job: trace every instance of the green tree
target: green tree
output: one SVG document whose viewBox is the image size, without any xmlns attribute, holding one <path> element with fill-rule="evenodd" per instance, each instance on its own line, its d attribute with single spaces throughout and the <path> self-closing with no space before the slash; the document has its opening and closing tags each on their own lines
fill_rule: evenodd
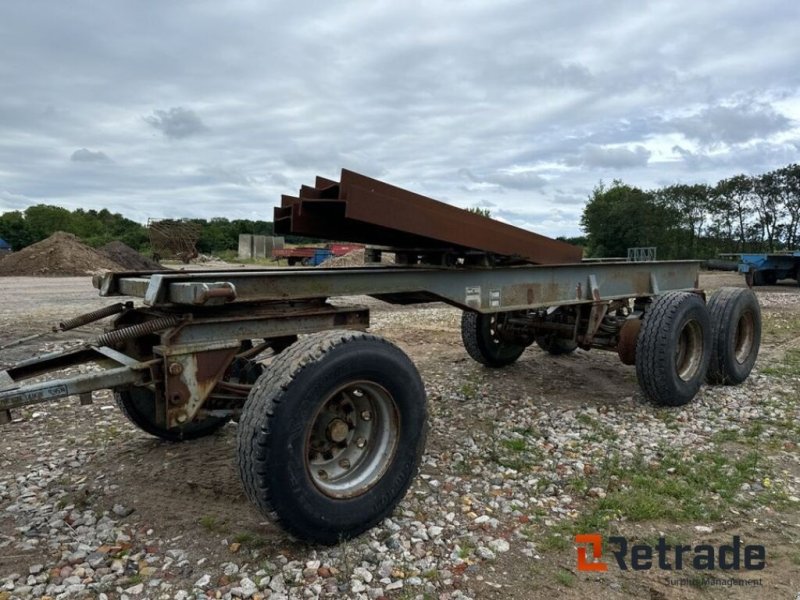
<svg viewBox="0 0 800 600">
<path fill-rule="evenodd" d="M 616 180 L 607 189 L 602 182 L 595 188 L 583 212 L 580 224 L 587 235 L 587 254 L 592 257 L 612 257 L 627 256 L 627 249 L 632 247 L 653 246 L 658 247 L 659 258 L 672 258 L 678 253 L 675 233 L 678 229 L 679 218 L 675 211 L 656 201 L 654 193 L 644 191 Z"/>
<path fill-rule="evenodd" d="M 29 230 L 23 214 L 19 211 L 10 211 L 0 215 L 0 237 L 9 243 L 14 250 L 19 250 L 34 242 L 33 237 Z"/>
<path fill-rule="evenodd" d="M 710 191 L 709 187 L 703 184 L 688 185 L 684 184 L 676 184 L 661 189 L 656 192 L 656 200 L 661 203 L 674 214 L 678 216 L 680 229 L 685 232 L 686 242 L 686 257 L 699 257 L 698 242 L 702 236 L 710 207 L 709 202 Z"/>
</svg>

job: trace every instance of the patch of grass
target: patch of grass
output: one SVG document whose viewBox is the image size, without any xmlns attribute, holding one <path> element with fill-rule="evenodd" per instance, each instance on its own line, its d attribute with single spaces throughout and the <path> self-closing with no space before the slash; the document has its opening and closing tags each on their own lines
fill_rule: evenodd
<svg viewBox="0 0 800 600">
<path fill-rule="evenodd" d="M 717 432 L 712 436 L 712 440 L 716 443 L 720 444 L 722 443 L 739 441 L 741 437 L 741 432 L 737 430 L 731 429 L 724 429 Z"/>
<path fill-rule="evenodd" d="M 572 536 L 558 531 L 550 531 L 535 545 L 542 551 L 556 551 L 565 550 L 572 545 Z"/>
<path fill-rule="evenodd" d="M 478 387 L 474 382 L 470 381 L 466 381 L 460 386 L 459 391 L 465 400 L 473 400 L 477 398 L 478 394 Z"/>
<path fill-rule="evenodd" d="M 240 532 L 235 534 L 232 539 L 234 543 L 238 543 L 242 546 L 253 549 L 261 548 L 267 545 L 267 540 L 265 537 L 249 532 Z"/>
<path fill-rule="evenodd" d="M 738 496 L 742 484 L 762 479 L 765 474 L 759 462 L 759 452 L 755 450 L 738 455 L 718 449 L 711 452 L 686 457 L 675 451 L 666 450 L 660 461 L 651 465 L 640 459 L 629 465 L 622 465 L 617 457 L 609 458 L 599 472 L 599 484 L 608 490 L 607 496 L 596 500 L 572 523 L 571 530 L 582 533 L 607 531 L 609 522 L 621 517 L 634 522 L 661 520 L 672 522 L 699 522 L 720 520 L 731 506 L 748 507 L 750 500 L 743 500 Z M 772 502 L 778 499 L 776 490 L 765 490 L 758 502 Z"/>
<path fill-rule="evenodd" d="M 558 584 L 564 587 L 571 587 L 575 584 L 576 580 L 575 575 L 568 571 L 563 569 L 561 569 L 555 573 L 555 578 Z"/>
<path fill-rule="evenodd" d="M 524 452 L 528 447 L 527 443 L 525 439 L 516 438 L 514 439 L 507 439 L 501 440 L 501 445 L 507 449 L 513 452 Z"/>
<path fill-rule="evenodd" d="M 225 527 L 225 522 L 220 520 L 216 517 L 212 515 L 204 515 L 200 517 L 198 523 L 205 529 L 210 532 L 217 533 L 223 532 L 226 528 Z"/>
<path fill-rule="evenodd" d="M 464 460 L 460 460 L 452 464 L 452 468 L 455 473 L 462 476 L 467 475 L 472 472 L 472 467 L 468 461 Z"/>
<path fill-rule="evenodd" d="M 788 350 L 781 361 L 775 362 L 761 369 L 762 374 L 785 377 L 800 376 L 800 349 L 794 349 Z"/>
<path fill-rule="evenodd" d="M 464 540 L 459 542 L 458 547 L 458 555 L 462 560 L 466 560 L 472 554 L 475 549 L 475 545 L 468 540 Z"/>
</svg>

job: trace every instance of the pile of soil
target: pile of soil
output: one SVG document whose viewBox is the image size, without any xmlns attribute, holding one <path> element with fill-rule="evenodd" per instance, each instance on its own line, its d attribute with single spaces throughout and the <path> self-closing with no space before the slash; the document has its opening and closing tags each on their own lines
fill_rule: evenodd
<svg viewBox="0 0 800 600">
<path fill-rule="evenodd" d="M 14 253 L 7 255 L 0 263 L 0 276 L 70 276 L 92 274 L 104 270 L 124 270 L 124 268 L 111 259 L 79 241 L 73 234 L 57 232 L 48 238 Z"/>
<path fill-rule="evenodd" d="M 113 241 L 97 249 L 105 256 L 122 267 L 126 270 L 163 270 L 164 267 L 159 263 L 141 254 L 132 248 L 120 241 Z"/>
<path fill-rule="evenodd" d="M 320 267 L 346 267 L 361 266 L 365 265 L 365 249 L 359 249 L 337 257 L 332 257 L 327 259 L 318 265 Z M 381 264 L 394 264 L 394 254 L 390 253 L 381 253 Z"/>
</svg>

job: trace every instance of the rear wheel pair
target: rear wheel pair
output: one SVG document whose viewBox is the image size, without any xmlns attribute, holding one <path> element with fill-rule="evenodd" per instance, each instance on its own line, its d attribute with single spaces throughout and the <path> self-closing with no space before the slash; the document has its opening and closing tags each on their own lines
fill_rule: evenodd
<svg viewBox="0 0 800 600">
<path fill-rule="evenodd" d="M 685 405 L 694 397 L 704 381 L 714 384 L 739 384 L 749 376 L 758 354 L 761 331 L 761 316 L 757 299 L 751 290 L 740 288 L 722 288 L 710 298 L 706 305 L 698 294 L 683 292 L 670 292 L 658 297 L 644 316 L 636 347 L 636 368 L 638 381 L 645 395 L 656 404 L 675 406 Z"/>
<path fill-rule="evenodd" d="M 704 381 L 714 384 L 738 384 L 745 380 L 753 368 L 759 349 L 761 329 L 760 308 L 752 290 L 739 288 L 723 288 L 713 295 L 707 305 L 698 294 L 683 292 L 669 292 L 655 298 L 651 307 L 645 314 L 636 340 L 635 361 L 638 381 L 643 392 L 653 402 L 660 405 L 678 406 L 688 403 L 696 394 Z M 524 345 L 510 341 L 503 331 L 504 314 L 488 315 L 466 311 L 462 316 L 462 336 L 466 350 L 476 361 L 491 367 L 501 367 L 513 363 L 524 351 Z M 576 342 L 551 335 L 536 336 L 536 343 L 551 354 L 565 354 L 577 348 Z"/>
</svg>

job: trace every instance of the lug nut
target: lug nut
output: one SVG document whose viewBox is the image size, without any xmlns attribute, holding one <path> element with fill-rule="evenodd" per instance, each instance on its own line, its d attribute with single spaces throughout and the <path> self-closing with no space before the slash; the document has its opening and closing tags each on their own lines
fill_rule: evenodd
<svg viewBox="0 0 800 600">
<path fill-rule="evenodd" d="M 370 411 L 366 410 L 361 412 L 361 416 L 362 420 L 367 421 L 371 420 L 372 415 Z"/>
<path fill-rule="evenodd" d="M 358 448 L 364 448 L 366 444 L 366 439 L 362 437 L 357 439 L 356 444 Z"/>
<path fill-rule="evenodd" d="M 339 466 L 344 469 L 349 469 L 351 465 L 349 460 L 345 458 L 344 458 L 339 461 Z"/>
<path fill-rule="evenodd" d="M 323 480 L 327 480 L 328 476 L 327 471 L 323 470 L 319 470 L 318 473 L 318 477 Z"/>
</svg>

